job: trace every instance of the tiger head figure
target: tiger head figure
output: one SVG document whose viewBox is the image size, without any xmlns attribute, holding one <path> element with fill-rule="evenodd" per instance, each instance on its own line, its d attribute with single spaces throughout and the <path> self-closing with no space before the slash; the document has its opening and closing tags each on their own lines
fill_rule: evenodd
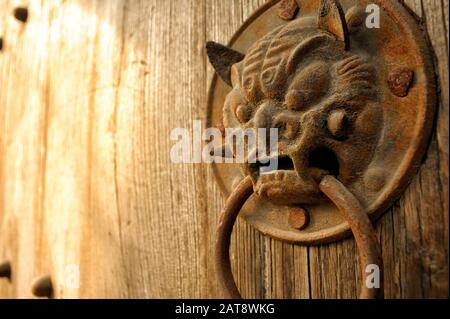
<svg viewBox="0 0 450 319">
<path fill-rule="evenodd" d="M 380 91 L 377 84 L 377 68 L 369 53 L 357 46 L 353 47 L 343 11 L 336 1 L 322 0 L 317 16 L 307 16 L 299 18 L 277 28 L 254 43 L 244 55 L 214 43 L 209 43 L 207 47 L 210 60 L 217 72 L 231 87 L 231 92 L 227 95 L 223 109 L 223 122 L 225 127 L 278 129 L 278 169 L 266 174 L 260 174 L 259 161 L 241 164 L 242 174 L 251 176 L 256 194 L 275 203 L 286 205 L 316 203 L 324 200 L 317 183 L 327 174 L 335 175 L 344 185 L 351 185 L 360 177 L 370 164 L 379 136 L 383 118 L 380 103 Z"/>
</svg>

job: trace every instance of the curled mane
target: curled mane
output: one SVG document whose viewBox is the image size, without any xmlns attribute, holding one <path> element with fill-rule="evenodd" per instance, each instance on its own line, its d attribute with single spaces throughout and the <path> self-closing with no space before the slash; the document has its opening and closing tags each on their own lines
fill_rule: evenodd
<svg viewBox="0 0 450 319">
<path fill-rule="evenodd" d="M 311 21 L 306 18 L 276 29 L 261 39 L 250 48 L 242 64 L 241 71 L 241 80 L 244 96 L 248 102 L 257 104 L 260 100 L 268 98 L 282 101 L 290 84 L 297 74 L 306 66 L 316 61 L 328 63 L 329 76 L 336 79 L 330 93 L 344 95 L 342 98 L 353 100 L 362 97 L 366 100 L 375 97 L 374 85 L 376 78 L 374 68 L 368 60 L 344 50 L 330 33 L 310 26 Z"/>
</svg>

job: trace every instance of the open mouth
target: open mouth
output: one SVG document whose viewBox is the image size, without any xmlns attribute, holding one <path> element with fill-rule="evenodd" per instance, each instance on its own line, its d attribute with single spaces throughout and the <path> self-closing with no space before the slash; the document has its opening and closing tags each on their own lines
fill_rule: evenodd
<svg viewBox="0 0 450 319">
<path fill-rule="evenodd" d="M 328 148 L 324 147 L 317 148 L 310 154 L 308 162 L 308 168 L 315 170 L 320 170 L 325 172 L 330 175 L 339 176 L 339 163 L 336 155 L 333 151 Z"/>
<path fill-rule="evenodd" d="M 294 164 L 292 160 L 289 156 L 278 157 L 278 170 L 294 170 Z"/>
<path fill-rule="evenodd" d="M 333 151 L 328 148 L 324 147 L 319 147 L 311 152 L 308 158 L 307 172 L 316 172 L 320 171 L 327 174 L 335 176 L 339 176 L 339 162 L 336 155 Z M 253 173 L 258 173 L 261 167 L 267 168 L 266 173 L 275 173 L 278 171 L 294 171 L 295 169 L 294 164 L 290 156 L 280 156 L 276 158 L 277 162 L 276 168 L 271 171 L 267 171 L 270 167 L 272 161 L 267 160 L 263 162 L 258 161 L 249 165 Z"/>
<path fill-rule="evenodd" d="M 271 158 L 270 160 L 265 160 L 264 162 L 258 161 L 255 163 L 250 164 L 250 168 L 254 171 L 259 171 L 260 168 L 267 168 L 267 172 L 265 173 L 271 173 L 276 171 L 287 170 L 294 170 L 294 164 L 292 160 L 289 156 L 279 156 L 275 158 Z M 274 160 L 278 161 L 276 166 L 273 170 L 269 171 L 270 166 L 271 164 Z"/>
<path fill-rule="evenodd" d="M 267 197 L 277 202 L 290 204 L 316 202 L 321 199 L 321 193 L 317 186 L 325 175 L 330 175 L 339 176 L 339 162 L 335 153 L 327 147 L 318 147 L 309 154 L 306 164 L 304 168 L 296 168 L 293 161 L 290 156 L 280 156 L 275 159 L 279 162 L 273 170 L 269 170 L 271 161 L 257 162 L 249 165 L 251 175 L 255 185 L 255 190 L 260 196 Z M 261 170 L 262 166 L 266 168 L 263 174 Z"/>
</svg>

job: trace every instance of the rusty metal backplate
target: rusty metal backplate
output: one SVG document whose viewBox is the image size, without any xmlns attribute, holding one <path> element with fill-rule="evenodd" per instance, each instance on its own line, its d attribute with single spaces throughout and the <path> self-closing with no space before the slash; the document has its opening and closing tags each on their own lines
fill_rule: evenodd
<svg viewBox="0 0 450 319">
<path fill-rule="evenodd" d="M 340 2 L 349 24 L 348 34 L 352 51 L 368 53 L 376 62 L 378 76 L 377 89 L 381 95 L 382 118 L 371 118 L 370 111 L 362 115 L 361 127 L 370 131 L 377 121 L 382 122 L 380 136 L 369 165 L 346 185 L 364 207 L 372 220 L 381 215 L 403 192 L 418 168 L 425 151 L 432 125 L 435 105 L 435 87 L 433 66 L 428 44 L 424 33 L 413 16 L 398 1 L 386 0 L 342 0 Z M 253 195 L 244 207 L 240 216 L 264 234 L 285 241 L 311 245 L 335 241 L 349 234 L 349 225 L 344 221 L 336 207 L 330 201 L 304 205 L 301 207 L 309 212 L 308 223 L 304 228 L 302 216 L 296 219 L 292 214 L 292 207 L 274 204 L 267 199 Z M 257 41 L 276 28 L 290 23 L 290 19 L 297 19 L 310 16 L 317 16 L 320 0 L 297 0 L 298 8 L 282 8 L 277 1 L 270 1 L 254 13 L 237 32 L 229 43 L 229 47 L 244 53 Z M 223 128 L 223 106 L 227 95 L 232 89 L 215 75 L 212 81 L 209 93 L 207 127 L 219 126 Z M 228 197 L 234 187 L 243 178 L 238 164 L 213 164 L 213 172 L 224 196 Z M 377 4 L 380 8 L 380 28 L 367 28 L 364 21 L 366 7 L 371 4 Z M 292 220 L 303 226 L 294 228 Z M 354 12 L 365 12 L 362 17 Z"/>
</svg>

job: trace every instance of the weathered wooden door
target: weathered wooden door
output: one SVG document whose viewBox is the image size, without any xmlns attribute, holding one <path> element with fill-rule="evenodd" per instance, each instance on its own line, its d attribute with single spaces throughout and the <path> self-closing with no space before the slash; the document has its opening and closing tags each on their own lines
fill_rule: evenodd
<svg viewBox="0 0 450 319">
<path fill-rule="evenodd" d="M 215 232 L 223 200 L 208 164 L 173 164 L 170 160 L 170 131 L 176 127 L 192 129 L 193 120 L 206 118 L 207 92 L 213 73 L 203 48 L 207 39 L 227 43 L 238 28 L 266 0 L 141 0 L 91 1 L 86 0 L 26 1 L 0 0 L 0 261 L 10 261 L 11 279 L 0 278 L 0 298 L 31 297 L 31 285 L 34 278 L 50 274 L 57 298 L 79 297 L 210 298 L 224 295 L 216 281 L 213 261 Z M 401 198 L 376 224 L 385 267 L 385 296 L 389 298 L 415 298 L 448 297 L 448 2 L 439 0 L 406 0 L 401 2 L 414 12 L 428 34 L 435 53 L 436 75 L 440 90 L 433 135 L 419 172 Z M 352 238 L 332 244 L 314 247 L 290 245 L 265 237 L 240 220 L 232 236 L 232 262 L 236 280 L 244 297 L 265 298 L 356 298 L 358 287 L 357 252 Z M 18 5 L 29 9 L 26 21 L 19 21 L 12 12 Z"/>
</svg>

